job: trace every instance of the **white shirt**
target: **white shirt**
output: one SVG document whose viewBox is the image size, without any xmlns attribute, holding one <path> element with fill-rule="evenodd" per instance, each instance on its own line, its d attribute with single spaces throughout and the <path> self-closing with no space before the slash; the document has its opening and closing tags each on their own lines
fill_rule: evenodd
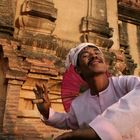
<svg viewBox="0 0 140 140">
<path fill-rule="evenodd" d="M 138 99 L 140 102 L 140 79 L 134 76 L 121 76 L 119 77 L 113 77 L 109 78 L 109 84 L 107 88 L 103 91 L 99 93 L 99 96 L 94 96 L 90 94 L 90 90 L 88 90 L 81 95 L 74 99 L 71 105 L 70 112 L 68 113 L 63 113 L 53 112 L 48 120 L 47 121 L 44 117 L 43 121 L 47 124 L 61 129 L 75 129 L 84 127 L 85 124 L 90 126 L 95 130 L 102 140 L 121 140 L 123 136 L 123 140 L 140 140 L 140 125 L 136 125 L 139 123 L 140 112 L 138 118 L 136 112 L 135 114 L 136 106 L 138 109 Z M 133 101 L 129 102 L 129 98 L 133 98 Z M 132 105 L 133 102 L 137 104 L 136 105 Z M 128 94 L 125 98 L 125 96 L 123 95 Z M 136 93 L 138 97 L 135 97 Z M 133 97 L 129 97 L 130 95 Z M 123 98 L 120 97 L 124 96 Z M 110 105 L 114 104 L 113 106 Z"/>
</svg>

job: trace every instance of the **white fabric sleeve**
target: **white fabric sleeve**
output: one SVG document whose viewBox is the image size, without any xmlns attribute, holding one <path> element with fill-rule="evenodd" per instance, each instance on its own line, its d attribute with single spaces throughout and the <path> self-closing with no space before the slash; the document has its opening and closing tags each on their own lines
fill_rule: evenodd
<svg viewBox="0 0 140 140">
<path fill-rule="evenodd" d="M 112 123 L 110 123 L 107 119 L 102 116 L 98 115 L 99 116 L 95 118 L 89 125 L 89 126 L 93 128 L 101 139 L 102 140 L 122 140 L 122 137 L 118 130 L 114 127 Z"/>
<path fill-rule="evenodd" d="M 63 113 L 55 112 L 51 107 L 50 110 L 49 117 L 47 120 L 45 117 L 41 116 L 41 120 L 47 125 L 53 126 L 53 127 L 61 129 L 73 129 L 73 130 L 78 128 L 78 126 L 75 114 L 72 108 L 71 109 L 69 113 Z"/>
<path fill-rule="evenodd" d="M 140 124 L 140 87 L 138 84 L 138 86 L 123 97 L 116 103 L 111 106 L 107 109 L 99 116 L 89 124 L 97 133 L 101 138 L 103 140 L 115 140 L 116 140 L 117 135 L 119 137 L 119 134 L 122 136 L 128 133 L 130 129 L 134 128 L 139 122 Z M 105 135 L 111 135 L 110 138 L 111 139 L 107 139 L 107 136 Z M 118 139 L 118 140 L 122 140 L 120 139 L 122 138 Z M 116 135 L 114 135 L 115 133 Z M 113 134 L 110 134 L 111 133 Z"/>
</svg>

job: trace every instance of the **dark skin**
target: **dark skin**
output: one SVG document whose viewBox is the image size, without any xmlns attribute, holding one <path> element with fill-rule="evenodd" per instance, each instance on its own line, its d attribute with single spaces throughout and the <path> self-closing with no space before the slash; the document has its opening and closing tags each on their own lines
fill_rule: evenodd
<svg viewBox="0 0 140 140">
<path fill-rule="evenodd" d="M 95 48 L 88 46 L 81 51 L 78 56 L 78 61 L 77 65 L 76 70 L 81 76 L 88 84 L 90 88 L 91 94 L 92 95 L 99 95 L 99 91 L 100 92 L 107 88 L 109 81 L 107 74 L 106 75 L 107 70 L 107 66 L 105 63 L 105 61 L 102 53 L 96 48 Z M 54 139 L 56 140 L 100 140 L 100 138 L 94 130 L 88 126 L 83 129 L 79 129 L 69 132 L 67 132 Z M 49 112 L 50 102 L 47 93 L 47 89 L 44 85 L 43 87 L 37 84 L 36 87 L 36 89 L 34 89 L 35 95 L 36 93 L 36 98 L 38 98 L 43 97 L 43 98 L 45 102 L 40 104 L 37 104 L 38 109 L 42 115 L 48 118 Z"/>
<path fill-rule="evenodd" d="M 78 72 L 85 81 L 87 81 L 88 84 L 91 90 L 91 94 L 93 95 L 97 95 L 100 91 L 102 91 L 107 88 L 108 84 L 109 84 L 109 80 L 107 74 L 106 75 L 107 69 L 107 64 L 106 66 L 105 61 L 103 55 L 98 49 L 91 47 L 86 47 L 88 48 L 84 48 L 79 54 L 78 59 L 78 67 L 77 65 Z"/>
<path fill-rule="evenodd" d="M 39 111 L 44 117 L 48 119 L 49 115 L 49 109 L 51 105 L 48 95 L 48 90 L 46 86 L 44 84 L 43 86 L 38 83 L 37 85 L 36 83 L 36 89 L 34 88 L 33 90 L 35 94 L 37 100 L 38 99 L 42 99 L 45 101 L 42 103 L 37 104 L 37 107 Z"/>
<path fill-rule="evenodd" d="M 93 129 L 89 127 L 82 129 L 78 129 L 74 131 L 64 133 L 53 140 L 101 140 Z"/>
</svg>

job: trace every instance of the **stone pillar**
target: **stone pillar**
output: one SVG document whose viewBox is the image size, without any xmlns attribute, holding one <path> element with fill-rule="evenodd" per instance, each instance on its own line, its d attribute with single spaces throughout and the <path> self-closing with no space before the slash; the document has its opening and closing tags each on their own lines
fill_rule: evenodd
<svg viewBox="0 0 140 140">
<path fill-rule="evenodd" d="M 88 3 L 87 16 L 82 18 L 81 29 L 82 34 L 83 32 L 82 38 L 81 36 L 82 41 L 87 42 L 92 42 L 99 46 L 103 47 L 104 48 L 110 48 L 112 46 L 113 42 L 111 39 L 108 38 L 112 37 L 112 28 L 109 28 L 109 25 L 107 21 L 106 6 L 106 1 L 102 0 L 88 0 Z"/>
<path fill-rule="evenodd" d="M 0 3 L 0 37 L 4 37 L 8 38 L 12 36 L 13 35 L 14 27 L 14 22 L 15 10 L 14 12 L 15 8 L 15 4 L 16 4 L 15 0 L 1 0 Z"/>
<path fill-rule="evenodd" d="M 21 88 L 22 83 L 23 85 L 23 81 L 15 80 L 10 80 L 8 81 L 7 92 L 6 102 L 5 109 L 3 123 L 3 133 L 6 134 L 15 134 L 17 133 L 16 130 L 17 132 L 16 128 L 16 124 L 18 109 L 19 96 L 20 94 L 19 95 Z"/>
<path fill-rule="evenodd" d="M 106 7 L 106 2 L 104 0 L 100 0 L 100 2 L 96 0 L 88 0 L 88 8 L 87 13 L 88 11 L 87 16 L 93 17 L 94 19 L 101 20 L 104 22 L 107 22 L 107 18 Z"/>
<path fill-rule="evenodd" d="M 118 4 L 116 0 L 108 0 L 106 1 L 107 5 L 107 20 L 111 28 L 112 26 L 113 30 L 113 35 L 111 39 L 112 39 L 114 43 L 112 47 L 111 48 L 111 49 L 116 50 L 118 50 L 120 47 L 119 41 L 119 37 L 118 22 Z"/>
<path fill-rule="evenodd" d="M 125 61 L 127 65 L 126 70 L 125 68 L 124 74 L 137 74 L 137 76 L 139 72 L 137 70 L 137 73 L 134 73 L 136 68 L 139 67 L 139 62 L 137 61 L 138 59 L 138 54 L 134 53 L 134 51 L 130 49 L 138 50 L 137 49 L 137 48 L 134 49 L 133 47 L 137 46 L 137 40 L 135 39 L 137 35 L 136 34 L 136 25 L 140 26 L 140 21 L 139 10 L 138 5 L 139 7 L 139 2 L 132 0 L 119 0 L 118 3 L 118 17 L 120 21 L 119 22 L 119 34 L 120 46 L 124 51 L 125 57 Z M 135 63 L 136 61 L 137 63 L 137 64 Z M 133 59 L 134 58 L 136 59 Z"/>
</svg>

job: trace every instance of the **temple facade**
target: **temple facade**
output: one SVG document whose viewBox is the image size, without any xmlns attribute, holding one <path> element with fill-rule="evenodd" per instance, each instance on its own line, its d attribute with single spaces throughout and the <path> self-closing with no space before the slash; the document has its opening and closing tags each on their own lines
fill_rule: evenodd
<svg viewBox="0 0 140 140">
<path fill-rule="evenodd" d="M 32 140 L 52 139 L 52 137 L 64 132 L 57 129 L 47 126 L 41 122 L 39 113 L 36 107 L 37 106 L 31 102 L 35 98 L 33 90 L 37 82 L 48 85 L 50 95 L 49 95 L 52 100 L 52 107 L 57 111 L 64 112 L 64 109 L 61 98 L 61 84 L 65 68 L 64 64 L 67 52 L 73 47 L 82 42 L 91 42 L 101 47 L 105 55 L 106 61 L 109 67 L 110 73 L 113 75 L 131 75 L 131 74 L 140 76 L 140 0 L 72 0 L 68 1 L 64 0 L 1 0 L 0 5 L 0 90 L 0 139 L 8 139 L 19 140 L 21 139 Z"/>
</svg>

